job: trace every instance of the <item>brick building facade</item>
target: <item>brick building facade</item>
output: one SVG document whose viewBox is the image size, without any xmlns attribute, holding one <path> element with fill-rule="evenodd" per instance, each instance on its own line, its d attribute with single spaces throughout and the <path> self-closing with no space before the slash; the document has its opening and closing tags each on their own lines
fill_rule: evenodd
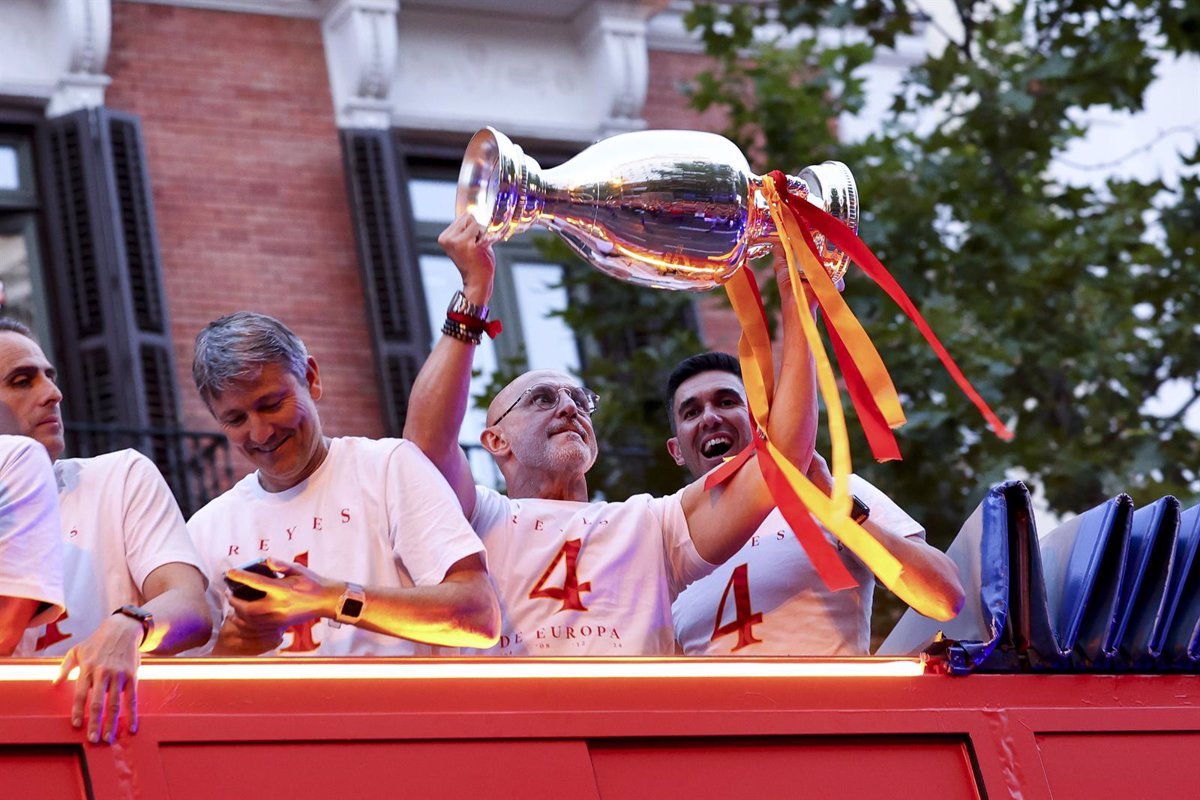
<svg viewBox="0 0 1200 800">
<path fill-rule="evenodd" d="M 191 386 L 192 338 L 209 319 L 240 308 L 276 315 L 297 330 L 320 361 L 326 388 L 322 414 L 330 434 L 398 435 L 406 392 L 447 299 L 432 238 L 452 209 L 446 207 L 461 151 L 473 130 L 490 123 L 551 164 L 605 135 L 644 128 L 720 129 L 720 118 L 691 112 L 679 87 L 705 63 L 681 24 L 685 4 L 646 0 L 526 2 L 518 14 L 500 0 L 456 0 L 444 3 L 379 0 L 15 0 L 0 7 L 0 81 L 0 244 L 10 312 L 30 319 L 64 369 L 65 414 L 77 433 L 69 444 L 76 455 L 129 443 L 153 454 L 167 472 L 200 468 L 195 461 L 216 458 L 240 475 L 245 467 L 219 450 L 215 425 Z M 565 336 L 543 329 L 545 312 L 566 301 L 552 290 L 554 266 L 516 244 L 506 302 L 508 316 L 524 321 L 526 343 Z M 698 299 L 696 320 L 707 344 L 734 347 L 737 329 L 718 297 Z M 181 500 L 194 507 L 231 477 L 220 469 Z M 537 366 L 572 366 L 571 355 L 548 353 Z M 17 166 L 11 186 L 2 183 L 6 151 Z M 94 173 L 77 175 L 70 170 L 96 156 Z M 95 320 L 75 319 L 88 303 L 97 304 Z M 513 356 L 512 341 L 484 360 Z"/>
</svg>

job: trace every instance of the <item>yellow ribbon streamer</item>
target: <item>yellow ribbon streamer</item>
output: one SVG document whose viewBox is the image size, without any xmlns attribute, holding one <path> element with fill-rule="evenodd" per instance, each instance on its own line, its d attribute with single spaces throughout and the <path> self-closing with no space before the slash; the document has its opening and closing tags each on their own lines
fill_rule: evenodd
<svg viewBox="0 0 1200 800">
<path fill-rule="evenodd" d="M 766 428 L 769 418 L 769 404 L 774 395 L 774 367 L 770 340 L 765 323 L 764 314 L 753 275 L 743 269 L 724 285 L 736 316 L 741 323 L 742 331 L 739 341 L 739 360 L 742 365 L 743 379 L 751 412 L 760 427 Z"/>
<path fill-rule="evenodd" d="M 828 274 L 809 247 L 796 219 L 784 206 L 772 182 L 770 195 L 772 216 L 787 253 L 796 252 L 813 289 L 819 298 L 828 323 L 838 331 L 857 365 L 888 426 L 894 429 L 904 424 L 906 420 L 894 384 L 877 350 Z"/>
<path fill-rule="evenodd" d="M 791 281 L 792 292 L 803 333 L 814 358 L 819 390 L 825 404 L 831 443 L 831 469 L 833 476 L 832 509 L 837 515 L 845 517 L 849 515 L 851 507 L 849 476 L 852 471 L 847 428 L 839 390 L 830 360 L 826 352 L 814 319 L 808 312 L 809 305 L 801 276 L 796 264 L 797 251 L 801 251 L 801 259 L 808 250 L 802 239 L 798 243 L 791 240 L 780 221 L 782 217 L 790 216 L 783 206 L 772 177 L 764 176 L 764 193 L 780 236 Z M 825 270 L 814 259 L 808 270 Z M 827 521 L 819 515 L 822 524 Z M 808 478 L 801 475 L 806 484 Z"/>
<path fill-rule="evenodd" d="M 814 291 L 830 290 L 841 299 L 823 267 L 809 250 L 791 216 L 783 204 L 772 179 L 768 175 L 764 179 L 764 193 L 781 239 L 797 313 L 805 339 L 814 358 L 818 387 L 826 407 L 827 422 L 830 431 L 833 490 L 829 497 L 817 487 L 767 438 L 767 451 L 805 507 L 887 586 L 895 586 L 903 571 L 901 563 L 849 516 L 851 504 L 849 486 L 851 468 L 847 426 L 833 368 L 814 320 L 807 312 L 810 302 L 800 272 L 814 280 Z M 739 345 L 748 402 L 761 427 L 765 428 L 774 394 L 774 364 L 761 307 L 751 286 L 752 276 L 737 276 L 725 286 L 743 330 Z M 823 277 L 828 286 L 816 286 Z"/>
</svg>

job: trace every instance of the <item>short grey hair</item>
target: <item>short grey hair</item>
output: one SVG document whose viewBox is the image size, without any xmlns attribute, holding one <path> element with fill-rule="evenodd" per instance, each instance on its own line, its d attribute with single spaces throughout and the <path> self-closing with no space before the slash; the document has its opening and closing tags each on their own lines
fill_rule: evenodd
<svg viewBox="0 0 1200 800">
<path fill-rule="evenodd" d="M 234 384 L 252 379 L 268 364 L 279 364 L 303 382 L 306 377 L 308 353 L 303 341 L 283 323 L 270 316 L 253 312 L 241 311 L 221 317 L 209 323 L 196 337 L 192 370 L 195 385 L 203 400 L 208 405 Z"/>
</svg>

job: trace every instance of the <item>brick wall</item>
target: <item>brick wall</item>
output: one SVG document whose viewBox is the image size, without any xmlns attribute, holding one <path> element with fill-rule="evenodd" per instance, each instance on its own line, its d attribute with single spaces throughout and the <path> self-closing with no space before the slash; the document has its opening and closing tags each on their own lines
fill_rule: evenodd
<svg viewBox="0 0 1200 800">
<path fill-rule="evenodd" d="M 384 432 L 379 398 L 319 23 L 311 20 L 119 2 L 113 3 L 113 36 L 107 70 L 112 78 L 105 105 L 140 115 L 147 148 L 185 427 L 196 430 L 216 429 L 193 388 L 190 373 L 192 338 L 211 319 L 234 310 L 249 309 L 275 315 L 299 333 L 321 365 L 325 393 L 320 406 L 327 433 L 378 436 Z"/>
</svg>

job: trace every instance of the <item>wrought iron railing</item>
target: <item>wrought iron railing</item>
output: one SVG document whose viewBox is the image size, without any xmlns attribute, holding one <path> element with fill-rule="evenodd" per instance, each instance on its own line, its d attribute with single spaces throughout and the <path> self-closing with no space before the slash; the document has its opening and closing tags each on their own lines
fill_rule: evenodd
<svg viewBox="0 0 1200 800">
<path fill-rule="evenodd" d="M 96 423 L 66 422 L 67 455 L 73 457 L 89 457 L 121 449 L 132 448 L 142 452 L 158 466 L 186 518 L 231 486 L 235 480 L 228 439 L 220 433 L 189 431 L 178 429 L 136 428 Z"/>
</svg>

